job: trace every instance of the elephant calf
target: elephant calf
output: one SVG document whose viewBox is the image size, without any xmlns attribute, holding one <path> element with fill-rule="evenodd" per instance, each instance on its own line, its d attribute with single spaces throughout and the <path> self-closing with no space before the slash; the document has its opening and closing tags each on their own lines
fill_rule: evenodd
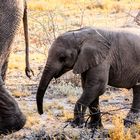
<svg viewBox="0 0 140 140">
<path fill-rule="evenodd" d="M 137 118 L 140 111 L 140 85 L 137 83 L 140 82 L 140 36 L 122 30 L 118 31 L 101 29 L 87 27 L 67 32 L 59 36 L 53 43 L 49 50 L 47 62 L 45 67 L 43 73 L 38 89 L 36 98 L 37 100 L 37 106 L 39 114 L 43 114 L 43 97 L 49 83 L 53 77 L 57 78 L 68 71 L 73 69 L 74 74 L 81 74 L 81 78 L 83 91 L 82 95 L 76 103 L 74 110 L 74 118 L 73 125 L 77 126 L 81 125 L 84 121 L 84 115 L 87 106 L 89 109 L 91 114 L 91 118 L 89 123 L 89 127 L 93 127 L 98 121 L 98 127 L 102 126 L 100 115 L 99 104 L 99 96 L 105 92 L 107 84 L 108 85 L 116 87 L 121 88 L 133 89 L 133 101 L 132 106 L 127 116 L 127 120 L 131 118 L 135 119 L 135 115 Z M 129 121 L 125 121 L 125 124 L 128 125 Z"/>
</svg>

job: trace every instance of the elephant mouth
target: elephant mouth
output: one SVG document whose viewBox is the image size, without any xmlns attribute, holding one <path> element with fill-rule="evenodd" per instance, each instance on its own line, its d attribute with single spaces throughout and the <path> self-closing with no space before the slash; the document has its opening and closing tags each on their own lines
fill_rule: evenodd
<svg viewBox="0 0 140 140">
<path fill-rule="evenodd" d="M 56 79 L 60 77 L 65 73 L 71 70 L 71 68 L 63 68 L 62 70 L 54 75 L 55 80 Z"/>
</svg>

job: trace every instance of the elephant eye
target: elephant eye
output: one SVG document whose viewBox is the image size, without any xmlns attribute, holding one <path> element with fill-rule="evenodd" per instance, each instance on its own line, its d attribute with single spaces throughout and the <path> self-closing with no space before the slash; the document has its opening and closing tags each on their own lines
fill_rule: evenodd
<svg viewBox="0 0 140 140">
<path fill-rule="evenodd" d="M 65 62 L 66 57 L 65 56 L 61 56 L 59 59 L 60 62 Z"/>
</svg>

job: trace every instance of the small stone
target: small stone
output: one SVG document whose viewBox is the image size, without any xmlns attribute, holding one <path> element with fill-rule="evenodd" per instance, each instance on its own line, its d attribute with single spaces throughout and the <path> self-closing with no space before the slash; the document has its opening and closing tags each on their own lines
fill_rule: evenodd
<svg viewBox="0 0 140 140">
<path fill-rule="evenodd" d="M 53 115 L 56 117 L 62 117 L 64 115 L 62 110 L 55 110 L 54 112 L 53 110 Z"/>
</svg>

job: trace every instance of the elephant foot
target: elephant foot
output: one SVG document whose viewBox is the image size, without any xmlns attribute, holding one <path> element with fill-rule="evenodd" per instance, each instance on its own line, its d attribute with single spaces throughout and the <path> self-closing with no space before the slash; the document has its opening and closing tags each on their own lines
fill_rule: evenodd
<svg viewBox="0 0 140 140">
<path fill-rule="evenodd" d="M 74 129 L 75 127 L 82 128 L 83 127 L 85 122 L 83 118 L 80 118 L 79 117 L 75 118 L 71 123 L 71 125 Z"/>
<path fill-rule="evenodd" d="M 140 123 L 140 112 L 137 113 L 129 112 L 127 116 L 124 120 L 124 126 L 126 127 L 130 127 L 137 124 L 139 121 Z"/>
<path fill-rule="evenodd" d="M 124 120 L 124 126 L 128 128 L 129 128 L 134 125 L 136 125 L 136 123 L 131 120 L 125 119 Z"/>
<path fill-rule="evenodd" d="M 103 128 L 103 126 L 101 122 L 102 121 L 98 121 L 92 120 L 87 124 L 87 127 L 91 129 L 95 128 L 98 129 Z"/>
<path fill-rule="evenodd" d="M 1 119 L 3 121 L 1 122 L 0 123 L 0 136 L 1 134 L 5 135 L 15 132 L 21 129 L 25 125 L 26 121 L 26 117 L 21 113 L 19 114 L 12 115 L 7 117 L 6 115 L 5 118 Z"/>
</svg>

